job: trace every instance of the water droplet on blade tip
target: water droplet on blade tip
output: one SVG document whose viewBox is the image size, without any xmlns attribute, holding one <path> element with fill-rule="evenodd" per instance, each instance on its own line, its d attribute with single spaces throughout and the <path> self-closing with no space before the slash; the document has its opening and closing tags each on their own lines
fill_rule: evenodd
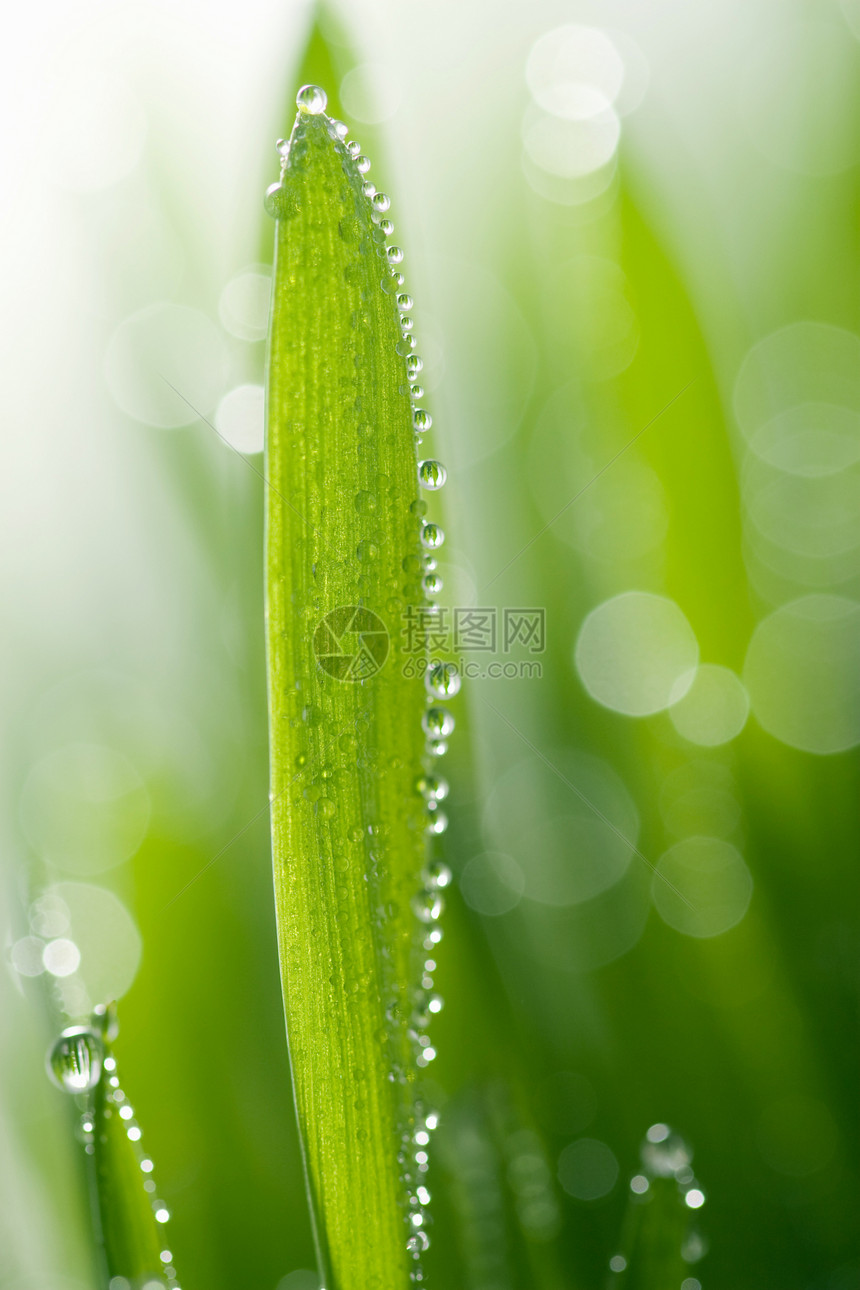
<svg viewBox="0 0 860 1290">
<path fill-rule="evenodd" d="M 299 110 L 311 115 L 319 115 L 323 113 L 327 105 L 327 95 L 321 87 L 311 84 L 306 84 L 301 87 L 296 96 L 296 105 Z"/>
</svg>

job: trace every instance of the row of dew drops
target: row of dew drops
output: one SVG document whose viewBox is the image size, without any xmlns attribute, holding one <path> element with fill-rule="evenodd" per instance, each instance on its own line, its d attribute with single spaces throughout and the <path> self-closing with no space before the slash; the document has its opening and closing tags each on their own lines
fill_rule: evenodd
<svg viewBox="0 0 860 1290">
<path fill-rule="evenodd" d="M 381 233 L 379 251 L 384 263 L 381 289 L 396 299 L 401 336 L 394 349 L 404 361 L 412 410 L 412 424 L 418 446 L 432 426 L 432 416 L 421 404 L 425 389 L 416 381 L 424 367 L 414 337 L 413 300 L 405 289 L 402 248 L 388 241 L 395 229 L 390 216 L 390 198 L 366 178 L 372 165 L 356 140 L 347 141 L 348 127 L 342 122 L 327 117 L 329 132 L 345 149 L 363 179 L 362 190 L 369 203 L 372 220 Z M 431 956 L 424 960 L 408 1032 L 417 1066 L 424 1069 L 437 1055 L 426 1030 L 430 1020 L 444 1006 L 441 997 L 433 991 L 436 962 L 432 956 L 443 935 L 439 922 L 444 906 L 444 891 L 453 879 L 449 867 L 439 860 L 430 860 L 422 872 L 422 888 L 413 901 L 413 910 L 424 930 L 421 949 Z M 448 782 L 430 770 L 436 759 L 444 755 L 456 722 L 451 712 L 438 701 L 453 698 L 460 690 L 461 678 L 455 666 L 437 660 L 425 672 L 427 707 L 422 717 L 427 763 L 415 786 L 426 802 L 427 832 L 431 838 L 445 832 L 448 820 L 441 806 L 448 794 Z M 398 1161 L 408 1196 L 406 1251 L 417 1261 L 410 1280 L 420 1283 L 425 1278 L 418 1262 L 431 1243 L 426 1228 L 430 1195 L 424 1181 L 429 1167 L 429 1140 L 440 1119 L 437 1112 L 418 1106 L 413 1128 L 404 1132 Z M 429 600 L 425 613 L 432 614 L 439 608 L 433 598 L 443 588 L 435 558 L 445 539 L 441 525 L 425 519 L 426 503 L 418 499 L 411 508 L 421 519 L 423 588 Z M 418 482 L 423 489 L 433 492 L 443 487 L 448 474 L 442 462 L 429 457 L 418 461 Z M 324 116 L 328 98 L 320 87 L 308 84 L 300 88 L 295 101 L 300 112 L 316 116 Z M 266 193 L 266 205 L 271 214 L 277 213 L 282 184 L 279 180 Z M 278 140 L 277 147 L 281 160 L 281 182 L 289 159 L 290 141 Z"/>
<path fill-rule="evenodd" d="M 154 1164 L 141 1145 L 142 1131 L 129 1101 L 120 1084 L 116 1060 L 109 1048 L 119 1031 L 114 1005 L 97 1005 L 89 1025 L 77 1025 L 65 1028 L 49 1050 L 46 1063 L 50 1079 L 62 1091 L 76 1097 L 81 1113 L 75 1132 L 87 1155 L 92 1157 L 97 1154 L 96 1125 L 92 1095 L 102 1078 L 106 1080 L 104 1117 L 110 1118 L 117 1115 L 134 1150 L 142 1177 L 142 1188 L 149 1200 L 156 1223 L 166 1225 L 171 1217 L 164 1201 L 159 1198 L 153 1174 Z M 144 1282 L 140 1290 L 180 1290 L 171 1250 L 164 1248 L 160 1251 L 161 1277 Z M 110 1282 L 110 1290 L 130 1290 L 130 1282 L 122 1276 L 113 1276 Z"/>
</svg>

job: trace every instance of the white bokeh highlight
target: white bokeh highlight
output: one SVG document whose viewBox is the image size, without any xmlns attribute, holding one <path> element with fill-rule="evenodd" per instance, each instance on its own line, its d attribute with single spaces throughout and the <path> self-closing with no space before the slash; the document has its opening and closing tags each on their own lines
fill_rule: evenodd
<svg viewBox="0 0 860 1290">
<path fill-rule="evenodd" d="M 690 684 L 688 677 L 681 677 L 676 684 L 682 696 L 669 707 L 669 716 L 677 732 L 691 743 L 707 747 L 722 745 L 737 737 L 744 728 L 749 712 L 749 698 L 741 681 L 731 669 L 713 664 L 700 664 Z"/>
<path fill-rule="evenodd" d="M 200 310 L 170 303 L 159 303 L 147 307 L 130 316 L 116 328 L 107 348 L 105 358 L 105 376 L 109 390 L 119 408 L 131 418 L 147 425 L 168 429 L 189 425 L 210 414 L 223 388 L 227 359 L 224 337 L 218 327 Z"/>
<path fill-rule="evenodd" d="M 739 851 L 724 839 L 696 836 L 682 840 L 664 853 L 657 863 L 652 882 L 652 899 L 659 914 L 668 925 L 684 935 L 701 939 L 711 938 L 723 934 L 742 920 L 748 909 L 753 889 L 752 877 Z"/>
<path fill-rule="evenodd" d="M 590 612 L 581 627 L 574 651 L 575 665 L 584 686 L 593 699 L 614 711 L 636 717 L 651 715 L 678 701 L 692 684 L 698 662 L 698 643 L 690 625 L 677 603 L 665 597 L 639 591 L 628 591 L 606 601 Z"/>
<path fill-rule="evenodd" d="M 215 427 L 222 439 L 239 453 L 246 454 L 261 453 L 264 447 L 265 427 L 265 392 L 261 385 L 243 384 L 228 392 L 219 402 L 215 415 Z"/>
<path fill-rule="evenodd" d="M 759 623 L 749 644 L 743 675 L 755 718 L 768 733 L 791 747 L 819 755 L 835 754 L 860 744 L 860 604 L 845 597 L 815 593 L 784 605 Z"/>
</svg>

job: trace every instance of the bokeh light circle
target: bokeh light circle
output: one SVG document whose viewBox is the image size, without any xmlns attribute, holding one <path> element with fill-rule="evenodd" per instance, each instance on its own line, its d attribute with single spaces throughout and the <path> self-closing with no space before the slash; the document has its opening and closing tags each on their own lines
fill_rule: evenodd
<svg viewBox="0 0 860 1290">
<path fill-rule="evenodd" d="M 265 426 L 265 393 L 262 385 L 242 384 L 229 391 L 219 402 L 215 415 L 215 428 L 230 447 L 243 454 L 252 454 L 262 452 L 264 448 Z"/>
<path fill-rule="evenodd" d="M 679 689 L 683 690 L 683 696 L 669 707 L 669 716 L 677 732 L 690 742 L 702 746 L 716 746 L 729 742 L 743 730 L 749 713 L 749 699 L 743 685 L 734 672 L 725 667 L 713 664 L 700 664 L 690 685 L 686 677 L 680 678 Z"/>
<path fill-rule="evenodd" d="M 521 867 L 513 857 L 502 852 L 488 851 L 472 857 L 465 866 L 459 881 L 460 892 L 466 904 L 476 912 L 489 917 L 496 917 L 508 912 L 517 906 L 525 889 L 525 879 Z"/>
<path fill-rule="evenodd" d="M 171 303 L 161 303 L 149 306 L 133 314 L 116 328 L 106 350 L 105 375 L 108 387 L 119 408 L 130 417 L 145 424 L 168 429 L 189 425 L 210 414 L 223 387 L 226 367 L 226 352 L 223 334 L 202 311 Z"/>
<path fill-rule="evenodd" d="M 350 118 L 366 124 L 377 124 L 390 119 L 396 113 L 401 101 L 400 85 L 388 66 L 375 63 L 362 63 L 350 69 L 343 78 L 340 85 L 340 96 L 344 109 Z"/>
<path fill-rule="evenodd" d="M 526 113 L 523 129 L 523 140 L 526 155 L 538 169 L 561 179 L 581 179 L 603 169 L 613 158 L 620 139 L 621 125 L 617 114 L 611 106 L 606 106 L 598 113 L 583 120 L 567 120 L 544 113 Z"/>
<path fill-rule="evenodd" d="M 631 716 L 651 715 L 678 701 L 692 684 L 698 662 L 698 646 L 694 633 L 680 608 L 671 599 L 640 591 L 627 591 L 600 604 L 584 620 L 576 642 L 574 654 L 576 667 L 583 684 L 591 697 L 607 708 Z"/>
<path fill-rule="evenodd" d="M 666 851 L 657 863 L 652 881 L 652 899 L 660 915 L 667 924 L 684 935 L 704 939 L 720 935 L 741 921 L 749 906 L 753 888 L 752 877 L 741 855 L 734 846 L 722 839 L 698 836 L 682 840 Z"/>
<path fill-rule="evenodd" d="M 271 271 L 264 266 L 257 266 L 244 270 L 235 276 L 224 286 L 219 299 L 219 317 L 226 330 L 240 339 L 248 341 L 258 341 L 264 339 L 267 333 L 271 293 Z"/>
<path fill-rule="evenodd" d="M 581 1138 L 565 1147 L 560 1154 L 558 1164 L 558 1178 L 565 1192 L 576 1199 L 589 1201 L 599 1199 L 609 1194 L 617 1181 L 619 1173 L 619 1165 L 616 1157 L 608 1145 L 596 1139 Z"/>
<path fill-rule="evenodd" d="M 812 320 L 803 320 L 775 330 L 754 345 L 741 364 L 734 387 L 734 411 L 739 426 L 753 451 L 765 462 L 791 474 L 812 477 L 834 473 L 860 461 L 860 336 L 851 331 Z"/>
<path fill-rule="evenodd" d="M 606 762 L 568 749 L 549 749 L 546 764 L 532 756 L 515 765 L 497 780 L 487 795 L 482 824 L 488 844 L 514 859 L 522 876 L 524 896 L 539 904 L 562 909 L 587 902 L 618 884 L 630 865 L 638 837 L 639 821 L 637 809 L 621 779 Z"/>
<path fill-rule="evenodd" d="M 597 28 L 567 23 L 545 33 L 533 45 L 526 63 L 526 80 L 535 102 L 548 113 L 569 120 L 580 120 L 595 116 L 617 99 L 624 81 L 625 69 L 622 58 L 609 36 Z"/>
<path fill-rule="evenodd" d="M 62 872 L 84 876 L 100 873 L 125 862 L 138 850 L 146 831 L 150 814 L 149 794 L 135 767 L 122 753 L 103 745 L 74 742 L 47 754 L 32 768 L 20 795 L 20 817 L 25 833 L 38 856 Z"/>
<path fill-rule="evenodd" d="M 70 937 L 81 956 L 77 974 L 93 1004 L 120 999 L 129 989 L 135 978 L 142 956 L 142 939 L 133 919 L 125 906 L 113 892 L 92 883 L 62 882 L 49 889 L 63 900 L 70 913 Z"/>
<path fill-rule="evenodd" d="M 748 649 L 743 674 L 754 715 L 763 728 L 786 745 L 818 755 L 835 754 L 860 744 L 860 603 L 834 595 L 816 594 L 802 597 L 778 609 L 757 625 Z"/>
<path fill-rule="evenodd" d="M 589 901 L 618 882 L 626 871 L 633 853 L 632 841 L 601 818 L 580 813 L 552 817 L 536 825 L 533 837 L 533 846 L 541 858 L 540 863 L 530 864 L 527 871 L 526 890 L 529 898 L 543 904 L 563 908 Z"/>
</svg>

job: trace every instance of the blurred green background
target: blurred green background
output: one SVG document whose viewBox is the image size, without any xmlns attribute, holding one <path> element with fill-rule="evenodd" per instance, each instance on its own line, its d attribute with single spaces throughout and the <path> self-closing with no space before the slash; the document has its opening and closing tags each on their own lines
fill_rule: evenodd
<svg viewBox="0 0 860 1290">
<path fill-rule="evenodd" d="M 44 1077 L 44 1051 L 59 1028 L 111 994 L 121 996 L 118 1058 L 173 1218 L 168 1235 L 184 1289 L 313 1290 L 312 1251 L 289 1089 L 270 891 L 262 605 L 262 383 L 271 237 L 261 197 L 278 172 L 273 140 L 289 131 L 296 85 L 311 74 L 372 157 L 403 244 L 437 452 L 447 466 L 443 604 L 492 610 L 500 635 L 461 656 L 475 674 L 456 701 L 446 855 L 455 873 L 436 979 L 447 1004 L 435 1027 L 434 1091 L 442 1116 L 429 1178 L 435 1216 L 427 1284 L 471 1290 L 576 1290 L 605 1285 L 646 1127 L 665 1120 L 688 1139 L 707 1201 L 697 1218 L 709 1252 L 688 1271 L 685 1290 L 858 1290 L 858 749 L 860 733 L 860 2 L 827 0 L 412 3 L 363 0 L 321 18 L 309 51 L 310 10 L 294 4 L 119 4 L 22 10 L 4 49 L 3 434 L 2 919 L 7 969 L 0 980 L 0 1285 L 5 1290 L 82 1290 L 95 1284 L 74 1108 Z M 508 610 L 543 609 L 544 649 L 503 639 Z"/>
</svg>

